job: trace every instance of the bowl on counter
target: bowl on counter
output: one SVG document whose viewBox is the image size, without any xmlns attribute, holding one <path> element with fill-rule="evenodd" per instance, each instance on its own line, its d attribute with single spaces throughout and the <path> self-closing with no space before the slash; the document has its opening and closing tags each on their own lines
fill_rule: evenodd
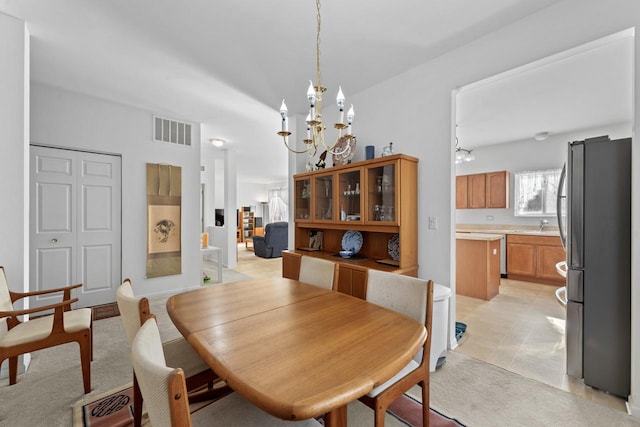
<svg viewBox="0 0 640 427">
<path fill-rule="evenodd" d="M 353 251 L 347 250 L 341 250 L 339 253 L 341 257 L 345 258 L 349 258 L 353 256 Z"/>
</svg>

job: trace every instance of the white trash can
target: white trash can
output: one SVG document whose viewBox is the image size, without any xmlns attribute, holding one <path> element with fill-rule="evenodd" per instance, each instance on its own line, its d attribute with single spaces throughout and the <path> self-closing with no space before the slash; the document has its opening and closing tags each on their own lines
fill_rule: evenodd
<svg viewBox="0 0 640 427">
<path fill-rule="evenodd" d="M 443 363 L 447 352 L 447 337 L 449 313 L 449 300 L 451 293 L 450 288 L 439 284 L 434 284 L 433 310 L 432 323 L 432 332 L 430 358 L 430 371 L 434 372 L 439 365 Z M 441 363 L 438 362 L 440 358 L 443 358 Z"/>
</svg>

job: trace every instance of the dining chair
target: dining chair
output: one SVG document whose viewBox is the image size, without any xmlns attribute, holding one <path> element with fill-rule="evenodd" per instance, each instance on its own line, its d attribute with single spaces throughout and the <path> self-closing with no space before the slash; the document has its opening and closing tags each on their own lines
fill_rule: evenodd
<svg viewBox="0 0 640 427">
<path fill-rule="evenodd" d="M 302 256 L 300 261 L 299 278 L 298 280 L 305 283 L 329 289 L 334 289 L 334 285 L 337 272 L 337 263 L 329 260 L 308 256 Z"/>
<path fill-rule="evenodd" d="M 237 393 L 233 393 L 198 410 L 191 415 L 186 391 L 185 374 L 181 368 L 168 367 L 165 360 L 158 328 L 155 318 L 149 318 L 139 329 L 132 343 L 132 352 L 131 357 L 134 371 L 138 379 L 141 392 L 145 399 L 149 418 L 153 427 L 184 427 L 192 425 L 192 420 L 197 425 L 222 426 L 265 427 L 289 425 L 299 427 L 311 427 L 322 425 L 313 419 L 294 422 L 281 420 L 266 413 L 243 398 Z"/>
<path fill-rule="evenodd" d="M 189 391 L 198 390 L 198 393 L 191 393 L 188 398 L 192 403 L 199 400 L 205 400 L 226 395 L 232 390 L 225 386 L 213 388 L 214 382 L 220 379 L 199 356 L 190 344 L 182 337 L 162 344 L 162 352 L 169 366 L 182 368 L 186 378 L 186 386 Z M 116 298 L 121 317 L 130 346 L 136 334 L 141 326 L 148 318 L 155 317 L 150 310 L 148 298 L 139 298 L 134 296 L 130 279 L 126 278 L 119 287 L 116 293 Z M 134 372 L 133 376 L 134 406 L 134 426 L 139 427 L 141 423 L 143 398 Z M 206 390 L 200 390 L 206 385 Z"/>
<path fill-rule="evenodd" d="M 432 329 L 433 293 L 434 283 L 430 280 L 424 280 L 398 274 L 369 269 L 367 283 L 366 300 L 373 303 L 408 316 L 424 324 L 427 331 L 427 337 L 422 348 L 406 366 L 384 383 L 376 387 L 368 394 L 359 399 L 375 411 L 375 427 L 384 427 L 384 417 L 389 405 L 416 384 L 420 385 L 422 390 L 423 418 L 423 427 L 429 427 L 429 365 Z"/>
<path fill-rule="evenodd" d="M 5 319 L 6 327 L 0 327 L 0 366 L 5 360 L 9 359 L 9 385 L 17 383 L 18 356 L 27 353 L 72 342 L 79 343 L 84 390 L 85 394 L 91 392 L 91 362 L 93 358 L 92 308 L 71 309 L 71 304 L 78 302 L 77 298 L 71 298 L 71 291 L 83 285 L 79 284 L 59 288 L 21 293 L 9 290 L 8 284 L 4 268 L 0 265 L 0 322 Z M 31 309 L 13 310 L 13 304 L 20 299 L 32 296 L 48 295 L 62 292 L 62 301 Z M 53 310 L 53 313 L 22 322 L 17 316 L 31 315 L 43 312 Z"/>
</svg>

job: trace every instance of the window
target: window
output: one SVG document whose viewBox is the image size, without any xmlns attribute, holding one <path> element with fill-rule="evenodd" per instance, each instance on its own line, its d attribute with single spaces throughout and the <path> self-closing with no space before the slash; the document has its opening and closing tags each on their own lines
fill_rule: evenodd
<svg viewBox="0 0 640 427">
<path fill-rule="evenodd" d="M 530 171 L 515 173 L 515 201 L 514 212 L 515 216 L 556 216 L 556 196 L 561 173 L 561 169 L 549 169 L 551 170 Z"/>
</svg>

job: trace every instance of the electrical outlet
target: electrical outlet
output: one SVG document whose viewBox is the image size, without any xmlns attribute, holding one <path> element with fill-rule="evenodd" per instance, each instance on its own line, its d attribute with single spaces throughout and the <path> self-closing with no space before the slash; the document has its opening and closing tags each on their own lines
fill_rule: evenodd
<svg viewBox="0 0 640 427">
<path fill-rule="evenodd" d="M 486 220 L 488 221 L 492 221 L 494 220 L 494 216 L 492 215 L 486 215 Z"/>
<path fill-rule="evenodd" d="M 436 216 L 429 216 L 428 219 L 428 229 L 432 229 L 433 230 L 438 229 L 438 217 Z"/>
</svg>

